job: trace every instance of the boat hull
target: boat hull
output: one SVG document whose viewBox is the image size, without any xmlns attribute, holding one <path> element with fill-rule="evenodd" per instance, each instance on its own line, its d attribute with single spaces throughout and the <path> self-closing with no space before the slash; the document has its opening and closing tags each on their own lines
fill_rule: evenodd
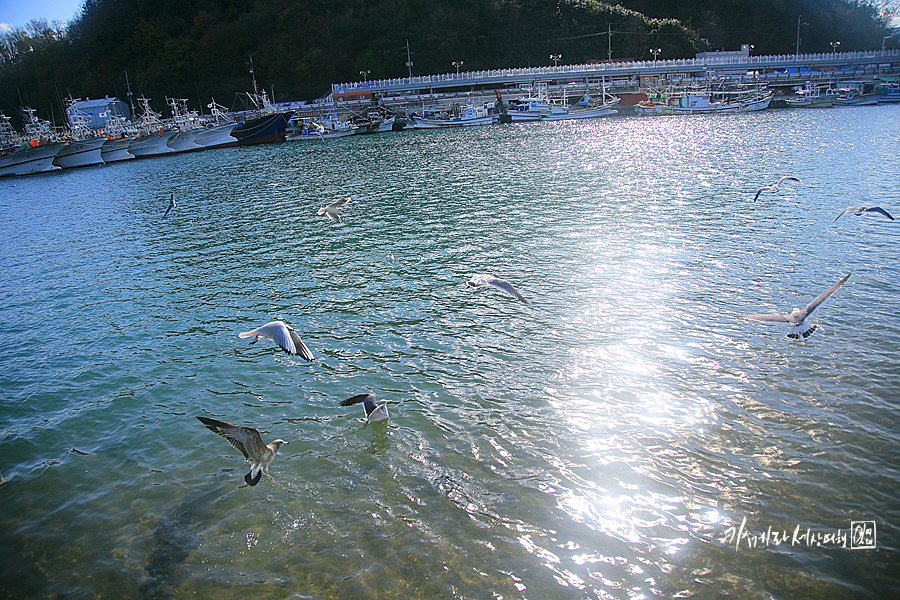
<svg viewBox="0 0 900 600">
<path fill-rule="evenodd" d="M 237 123 L 228 123 L 206 129 L 195 131 L 195 136 L 194 143 L 205 149 L 232 147 L 237 145 L 237 139 L 231 135 L 232 131 L 237 127 Z"/>
<path fill-rule="evenodd" d="M 177 153 L 197 151 L 202 149 L 202 147 L 196 144 L 194 131 L 180 131 L 170 138 L 166 145 Z"/>
<path fill-rule="evenodd" d="M 430 129 L 490 125 L 494 123 L 496 119 L 492 116 L 469 118 L 435 119 L 430 119 L 414 118 L 413 129 Z"/>
<path fill-rule="evenodd" d="M 640 102 L 632 108 L 636 114 L 645 116 L 656 115 L 701 114 L 719 114 L 751 112 L 767 109 L 773 96 L 769 95 L 764 97 L 734 102 L 717 102 L 699 108 L 695 107 L 670 106 L 657 102 Z"/>
<path fill-rule="evenodd" d="M 141 136 L 132 142 L 127 151 L 137 158 L 145 158 L 159 156 L 169 154 L 174 154 L 175 150 L 167 145 L 168 141 L 176 135 L 177 131 L 171 130 L 165 130 L 158 133 L 153 133 Z"/>
<path fill-rule="evenodd" d="M 23 175 L 57 170 L 61 168 L 52 164 L 59 150 L 66 144 L 59 142 L 55 142 L 35 147 L 25 146 L 0 153 L 0 176 Z"/>
<path fill-rule="evenodd" d="M 562 113 L 541 115 L 541 120 L 546 121 L 572 120 L 604 117 L 618 114 L 617 110 L 610 108 L 600 108 L 596 109 L 592 109 Z"/>
<path fill-rule="evenodd" d="M 63 168 L 72 168 L 76 167 L 103 164 L 102 153 L 102 146 L 106 143 L 107 139 L 103 136 L 89 139 L 70 142 L 66 143 L 59 151 L 53 161 L 53 165 Z"/>
<path fill-rule="evenodd" d="M 130 138 L 123 138 L 119 139 L 108 139 L 101 148 L 101 156 L 104 163 L 110 163 L 133 159 L 136 157 L 128 151 L 129 147 L 134 141 Z"/>
<path fill-rule="evenodd" d="M 293 113 L 289 112 L 278 112 L 244 122 L 235 127 L 231 134 L 237 141 L 237 145 L 249 145 L 265 143 L 277 143 L 286 141 L 286 131 L 289 120 Z"/>
</svg>

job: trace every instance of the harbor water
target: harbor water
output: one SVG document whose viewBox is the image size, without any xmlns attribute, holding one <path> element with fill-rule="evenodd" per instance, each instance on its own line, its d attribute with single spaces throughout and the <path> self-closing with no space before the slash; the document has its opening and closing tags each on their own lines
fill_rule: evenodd
<svg viewBox="0 0 900 600">
<path fill-rule="evenodd" d="M 431 599 L 900 598 L 900 225 L 877 215 L 835 217 L 848 206 L 877 205 L 900 217 L 899 105 L 703 116 L 603 119 L 394 133 L 210 151 L 0 180 L 0 390 L 0 598 Z M 258 428 L 264 441 L 287 440 L 259 486 L 246 487 L 243 456 L 194 417 L 205 416 Z M 744 320 L 737 316 L 801 308 L 848 273 L 850 279 L 807 319 L 819 327 L 807 340 L 788 340 L 789 327 Z M 266 339 L 252 345 L 237 335 L 275 319 L 292 325 L 316 356 L 312 363 L 284 353 Z M 363 427 L 361 407 L 339 407 L 340 400 L 366 391 L 389 401 L 390 420 Z M 465 286 L 479 272 L 507 278 L 528 301 L 527 305 L 496 289 Z M 315 210 L 347 194 L 352 197 L 337 226 Z M 795 176 L 773 192 L 754 193 L 784 175 Z M 173 192 L 178 206 L 163 217 Z"/>
</svg>

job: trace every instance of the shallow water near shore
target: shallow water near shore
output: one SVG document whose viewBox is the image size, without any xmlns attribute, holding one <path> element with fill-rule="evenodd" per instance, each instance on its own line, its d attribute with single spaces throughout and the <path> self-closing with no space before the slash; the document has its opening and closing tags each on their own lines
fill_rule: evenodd
<svg viewBox="0 0 900 600">
<path fill-rule="evenodd" d="M 0 350 L 0 475 L 0 598 L 614 598 L 885 598 L 900 595 L 897 525 L 900 521 L 900 267 L 900 225 L 878 216 L 835 218 L 846 206 L 868 204 L 900 214 L 899 105 L 821 110 L 774 110 L 744 115 L 606 119 L 398 133 L 201 152 L 0 181 L 0 322 L 7 338 Z M 259 428 L 265 441 L 288 441 L 259 485 L 246 488 L 241 454 L 194 419 L 198 414 Z M 819 329 L 805 342 L 786 339 L 788 328 L 737 319 L 742 314 L 792 310 L 851 272 L 850 280 L 809 318 Z M 285 354 L 265 339 L 251 346 L 237 334 L 278 318 L 295 328 L 316 356 L 312 363 Z M 362 427 L 360 407 L 339 408 L 338 401 L 368 390 L 389 401 L 390 421 Z M 466 288 L 476 272 L 506 277 L 529 302 L 524 305 L 494 288 Z M 340 226 L 315 215 L 317 207 L 351 194 Z M 784 175 L 800 178 L 752 201 L 756 190 Z M 171 191 L 179 206 L 163 219 Z"/>
</svg>

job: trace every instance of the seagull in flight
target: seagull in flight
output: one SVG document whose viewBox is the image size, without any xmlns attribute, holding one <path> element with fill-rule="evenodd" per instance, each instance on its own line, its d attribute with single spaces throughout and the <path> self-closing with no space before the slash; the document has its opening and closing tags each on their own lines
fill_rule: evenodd
<svg viewBox="0 0 900 600">
<path fill-rule="evenodd" d="M 876 206 L 869 207 L 861 206 L 859 207 L 848 207 L 835 218 L 836 222 L 840 217 L 849 212 L 853 213 L 856 216 L 860 216 L 866 213 L 879 214 L 892 221 L 895 220 L 887 211 L 880 207 Z"/>
<path fill-rule="evenodd" d="M 365 393 L 348 398 L 340 402 L 339 406 L 350 406 L 362 403 L 365 411 L 366 419 L 361 419 L 366 425 L 370 423 L 389 419 L 388 418 L 387 400 L 376 401 L 375 395 L 370 393 Z"/>
<path fill-rule="evenodd" d="M 781 183 L 785 181 L 801 181 L 797 178 L 792 176 L 782 176 L 776 183 L 771 185 L 765 186 L 759 189 L 754 197 L 754 201 L 756 201 L 762 192 L 766 191 L 775 192 L 778 188 Z"/>
<path fill-rule="evenodd" d="M 171 195 L 169 204 L 164 214 L 164 217 L 168 215 L 171 210 L 177 207 L 177 204 L 174 199 L 174 193 L 171 194 Z"/>
<path fill-rule="evenodd" d="M 211 418 L 198 416 L 197 418 L 210 430 L 224 438 L 234 447 L 239 450 L 251 465 L 251 471 L 243 478 L 248 486 L 256 486 L 260 480 L 261 476 L 264 473 L 273 484 L 274 480 L 268 472 L 268 468 L 281 446 L 288 443 L 278 438 L 268 445 L 263 443 L 258 430 L 248 427 L 238 426 Z"/>
<path fill-rule="evenodd" d="M 334 223 L 340 224 L 341 220 L 338 214 L 338 210 L 342 209 L 350 200 L 352 196 L 347 196 L 317 210 L 317 216 L 327 215 Z"/>
<path fill-rule="evenodd" d="M 254 337 L 254 340 L 249 344 L 255 344 L 261 336 L 274 342 L 286 352 L 291 355 L 299 355 L 308 361 L 312 361 L 314 358 L 312 353 L 295 331 L 295 330 L 281 321 L 274 321 L 247 332 L 243 332 L 239 333 L 239 338 L 245 338 Z"/>
<path fill-rule="evenodd" d="M 739 318 L 759 321 L 769 323 L 786 323 L 792 326 L 791 331 L 786 336 L 791 339 L 808 338 L 816 330 L 817 326 L 804 324 L 805 319 L 823 302 L 841 287 L 849 278 L 851 273 L 823 292 L 802 309 L 796 308 L 789 314 L 774 313 L 770 314 L 744 315 Z"/>
<path fill-rule="evenodd" d="M 515 298 L 527 304 L 527 300 L 507 281 L 488 274 L 479 274 L 474 276 L 467 282 L 467 286 L 477 288 L 483 287 L 489 285 L 493 286 L 506 292 Z"/>
</svg>

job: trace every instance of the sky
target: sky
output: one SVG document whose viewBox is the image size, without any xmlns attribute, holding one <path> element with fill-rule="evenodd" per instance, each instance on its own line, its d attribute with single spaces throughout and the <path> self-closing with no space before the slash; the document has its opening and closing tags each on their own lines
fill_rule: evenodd
<svg viewBox="0 0 900 600">
<path fill-rule="evenodd" d="M 17 27 L 22 27 L 33 19 L 45 19 L 49 22 L 56 20 L 66 23 L 72 20 L 82 7 L 84 0 L 0 0 L 0 31 L 8 30 Z"/>
</svg>

